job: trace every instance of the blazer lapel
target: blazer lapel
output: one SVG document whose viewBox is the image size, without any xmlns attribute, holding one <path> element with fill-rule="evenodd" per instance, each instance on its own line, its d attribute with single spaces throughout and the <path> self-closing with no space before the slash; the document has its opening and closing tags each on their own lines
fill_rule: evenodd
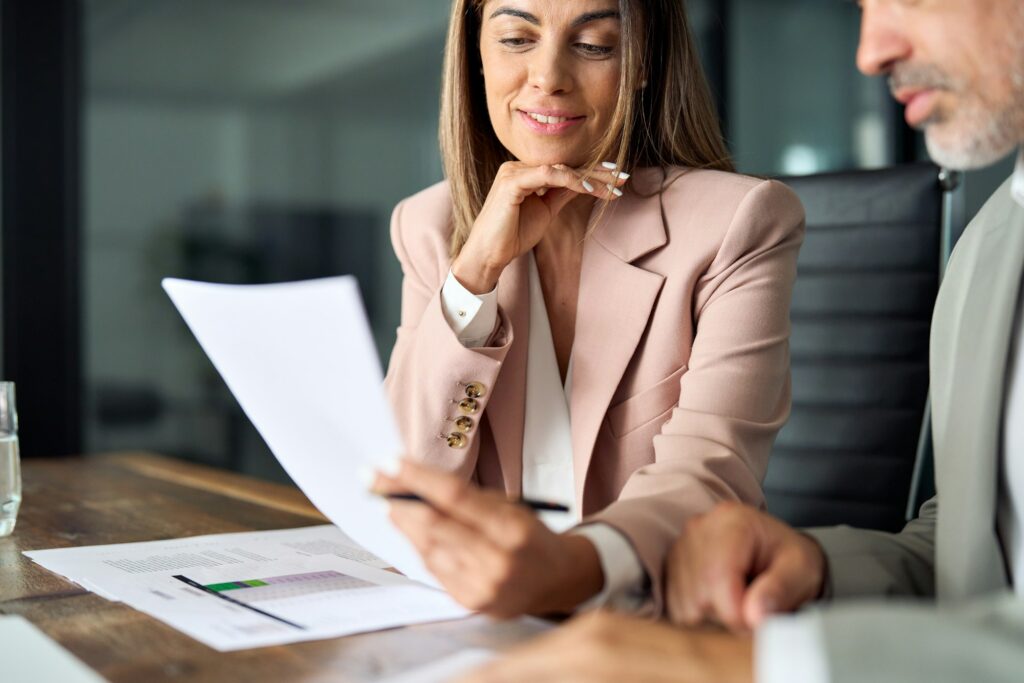
<svg viewBox="0 0 1024 683">
<path fill-rule="evenodd" d="M 971 261 L 969 280 L 951 332 L 955 336 L 949 380 L 947 409 L 936 414 L 935 419 L 945 423 L 936 425 L 936 461 L 940 498 L 937 548 L 938 588 L 941 596 L 961 598 L 1008 585 L 995 528 L 1006 369 L 1024 262 L 1024 211 L 1011 201 L 1005 211 L 992 211 Z"/>
<path fill-rule="evenodd" d="M 512 324 L 515 336 L 495 385 L 487 413 L 497 450 L 506 492 L 509 496 L 517 497 L 521 494 L 523 433 L 525 414 L 527 349 L 529 337 L 529 255 L 518 258 L 506 268 L 499 279 L 498 290 L 498 302 Z"/>
<path fill-rule="evenodd" d="M 612 398 L 642 336 L 664 281 L 664 276 L 631 265 L 632 261 L 666 244 L 668 238 L 663 220 L 660 197 L 643 197 L 628 193 L 607 210 L 601 221 L 585 244 L 580 281 L 573 351 L 573 374 L 570 401 L 575 489 L 577 509 L 586 515 L 582 493 L 597 436 Z M 636 184 L 648 179 L 637 174 Z"/>
</svg>

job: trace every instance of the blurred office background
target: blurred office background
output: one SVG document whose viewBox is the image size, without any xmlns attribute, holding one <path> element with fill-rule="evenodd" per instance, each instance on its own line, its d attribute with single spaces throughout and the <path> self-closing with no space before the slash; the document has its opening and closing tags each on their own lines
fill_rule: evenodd
<svg viewBox="0 0 1024 683">
<path fill-rule="evenodd" d="M 436 134 L 439 82 L 449 0 L 4 0 L 2 7 L 4 373 L 17 372 L 22 396 L 22 445 L 28 455 L 147 449 L 271 478 L 284 477 L 159 287 L 165 275 L 251 284 L 354 272 L 358 276 L 383 363 L 388 357 L 399 315 L 400 273 L 388 240 L 389 213 L 398 200 L 442 179 Z M 739 169 L 761 175 L 797 175 L 858 168 L 875 168 L 925 158 L 919 137 L 906 128 L 882 81 L 862 77 L 853 65 L 860 21 L 855 5 L 841 0 L 687 0 L 690 15 Z M 966 178 L 966 212 L 972 214 L 1010 168 L 1009 161 L 997 169 Z"/>
</svg>

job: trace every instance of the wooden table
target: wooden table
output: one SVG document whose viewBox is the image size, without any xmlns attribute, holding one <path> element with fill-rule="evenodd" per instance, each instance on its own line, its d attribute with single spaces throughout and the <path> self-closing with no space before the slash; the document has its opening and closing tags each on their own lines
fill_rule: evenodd
<svg viewBox="0 0 1024 683">
<path fill-rule="evenodd" d="M 14 535 L 0 540 L 0 613 L 22 615 L 110 681 L 206 681 L 222 683 L 233 681 L 373 681 L 470 646 L 504 649 L 537 633 L 542 627 L 532 620 L 497 623 L 481 617 L 326 640 L 221 654 L 152 618 L 122 604 L 107 601 L 37 566 L 22 555 L 24 550 L 168 539 L 204 534 L 303 527 L 326 521 L 297 489 L 149 454 L 128 453 L 59 460 L 29 460 L 23 463 L 24 499 Z"/>
</svg>

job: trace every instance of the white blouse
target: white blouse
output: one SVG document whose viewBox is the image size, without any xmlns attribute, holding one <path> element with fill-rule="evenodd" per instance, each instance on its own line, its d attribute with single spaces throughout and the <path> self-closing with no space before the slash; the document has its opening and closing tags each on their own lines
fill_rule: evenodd
<svg viewBox="0 0 1024 683">
<path fill-rule="evenodd" d="M 536 262 L 531 251 L 529 271 L 530 321 L 529 326 L 523 452 L 522 496 L 562 503 L 574 508 L 574 477 L 569 404 L 572 382 L 572 363 L 571 359 L 564 387 L 561 381 L 551 330 Z M 623 535 L 609 525 L 595 523 L 576 527 L 573 532 L 587 537 L 594 545 L 598 553 L 605 579 L 603 592 L 583 605 L 581 609 L 609 606 L 625 610 L 638 609 L 643 602 L 644 570 L 638 556 Z M 481 347 L 490 336 L 498 320 L 496 290 L 479 296 L 470 292 L 450 273 L 441 291 L 445 317 L 462 344 L 469 348 Z M 579 509 L 568 513 L 542 513 L 541 518 L 553 531 L 564 531 L 580 522 Z"/>
</svg>

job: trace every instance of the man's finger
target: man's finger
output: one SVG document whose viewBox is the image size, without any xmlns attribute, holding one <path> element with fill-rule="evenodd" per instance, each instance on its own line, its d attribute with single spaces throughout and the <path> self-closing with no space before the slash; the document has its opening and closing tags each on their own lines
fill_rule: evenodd
<svg viewBox="0 0 1024 683">
<path fill-rule="evenodd" d="M 776 613 L 793 611 L 806 602 L 814 598 L 814 587 L 808 579 L 811 572 L 806 563 L 806 558 L 799 552 L 794 549 L 778 553 L 766 570 L 753 581 L 748 589 L 743 602 L 743 614 L 744 620 L 749 628 L 756 628 L 766 618 Z"/>
<path fill-rule="evenodd" d="M 757 551 L 757 538 L 745 524 L 731 524 L 723 530 L 716 530 L 715 539 L 704 543 L 704 554 L 699 575 L 710 604 L 710 613 L 706 615 L 735 631 L 744 628 L 743 601 L 747 582 Z"/>
</svg>

